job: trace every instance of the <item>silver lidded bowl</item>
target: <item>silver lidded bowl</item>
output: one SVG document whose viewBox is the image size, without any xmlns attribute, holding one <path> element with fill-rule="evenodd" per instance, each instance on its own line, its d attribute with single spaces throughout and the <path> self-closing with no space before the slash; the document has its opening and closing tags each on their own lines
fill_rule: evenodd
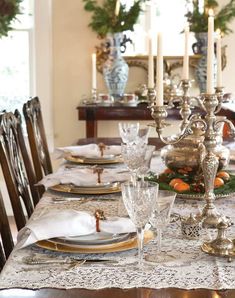
<svg viewBox="0 0 235 298">
<path fill-rule="evenodd" d="M 200 144 L 202 144 L 204 139 L 203 132 L 200 127 L 193 127 L 193 134 L 185 138 L 176 144 L 172 145 L 167 145 L 161 149 L 161 156 L 166 166 L 174 171 L 187 167 L 191 167 L 194 173 L 195 172 L 199 171 L 201 167 L 202 153 L 200 149 Z M 221 126 L 217 134 L 216 139 L 217 143 L 213 151 L 219 159 L 219 165 L 218 170 L 224 169 L 228 166 L 230 158 L 230 153 L 229 149 L 223 146 L 223 123 L 221 123 Z M 225 118 L 223 117 L 217 117 L 220 118 Z"/>
</svg>

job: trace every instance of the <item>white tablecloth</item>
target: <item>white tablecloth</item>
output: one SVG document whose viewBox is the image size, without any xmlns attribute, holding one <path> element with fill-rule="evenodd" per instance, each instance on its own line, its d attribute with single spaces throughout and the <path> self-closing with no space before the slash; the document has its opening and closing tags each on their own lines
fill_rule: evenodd
<svg viewBox="0 0 235 298">
<path fill-rule="evenodd" d="M 55 256 L 62 255 L 55 252 L 50 252 L 42 249 L 36 246 L 27 247 L 13 252 L 8 261 L 0 276 L 0 289 L 7 288 L 26 288 L 35 289 L 51 287 L 68 289 L 73 288 L 99 289 L 104 288 L 115 287 L 124 289 L 137 287 L 156 288 L 154 289 L 173 287 L 187 289 L 201 288 L 212 289 L 235 289 L 235 260 L 229 264 L 226 259 L 207 255 L 201 251 L 202 240 L 187 240 L 182 237 L 180 226 L 176 223 L 172 223 L 163 231 L 163 250 L 175 256 L 175 260 L 171 262 L 148 267 L 146 270 L 140 271 L 130 265 L 136 258 L 137 249 L 121 252 L 91 255 L 77 254 L 69 256 L 83 258 L 97 258 L 114 259 L 120 262 L 116 265 L 111 264 L 91 265 L 86 265 L 78 267 L 70 267 L 66 265 L 26 265 L 23 261 L 23 257 L 33 254 Z M 85 210 L 93 213 L 97 208 L 105 210 L 106 215 L 114 216 L 120 212 L 120 204 L 118 199 L 121 195 L 110 195 L 104 200 L 99 200 L 89 201 L 82 204 L 77 201 L 69 201 L 66 203 L 59 203 L 55 204 L 49 197 L 45 197 L 41 200 L 36 209 L 31 220 L 37 218 L 47 210 L 59 210 L 66 209 Z M 173 212 L 177 212 L 183 215 L 187 215 L 191 212 L 195 213 L 204 206 L 204 201 L 187 201 L 177 198 Z M 226 215 L 235 220 L 235 198 L 229 199 L 220 199 L 216 201 L 217 208 Z M 156 250 L 156 242 L 154 239 L 144 247 L 145 254 L 152 253 Z M 235 239 L 235 227 L 231 227 L 228 232 L 230 237 Z M 68 256 L 64 252 L 63 256 Z"/>
</svg>

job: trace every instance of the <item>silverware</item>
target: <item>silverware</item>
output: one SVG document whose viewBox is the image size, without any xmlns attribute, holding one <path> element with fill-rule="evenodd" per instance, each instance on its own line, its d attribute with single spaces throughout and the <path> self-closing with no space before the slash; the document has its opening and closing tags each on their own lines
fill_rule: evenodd
<svg viewBox="0 0 235 298">
<path fill-rule="evenodd" d="M 51 200 L 55 203 L 66 202 L 70 202 L 75 201 L 81 203 L 91 201 L 91 199 L 89 198 L 81 198 L 73 197 L 75 198 L 71 197 L 70 198 L 62 197 L 52 197 Z"/>
<path fill-rule="evenodd" d="M 64 258 L 49 258 L 33 256 L 26 256 L 28 257 L 23 258 L 23 262 L 28 265 L 36 265 L 55 264 L 71 264 L 82 265 L 85 263 L 89 264 L 96 263 L 109 263 L 116 264 L 119 262 L 118 261 L 106 259 L 77 259 L 68 257 Z"/>
<path fill-rule="evenodd" d="M 57 197 L 52 197 L 51 199 L 53 203 L 57 203 L 74 202 L 72 201 L 77 202 L 81 204 L 93 201 L 94 202 L 100 202 L 98 201 L 107 202 L 113 202 L 119 200 L 115 198 L 109 198 L 111 199 L 105 198 L 99 198 L 101 199 L 93 198 L 73 198 Z"/>
</svg>

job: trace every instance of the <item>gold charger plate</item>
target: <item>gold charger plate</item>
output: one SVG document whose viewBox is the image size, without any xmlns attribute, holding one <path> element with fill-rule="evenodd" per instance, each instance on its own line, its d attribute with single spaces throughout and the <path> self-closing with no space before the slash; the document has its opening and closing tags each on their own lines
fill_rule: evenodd
<svg viewBox="0 0 235 298">
<path fill-rule="evenodd" d="M 65 158 L 66 160 L 74 163 L 85 164 L 108 164 L 119 163 L 123 162 L 123 161 L 120 155 L 118 155 L 108 158 L 101 158 L 103 157 L 97 158 L 88 158 L 80 156 L 66 155 Z"/>
<path fill-rule="evenodd" d="M 129 250 L 137 247 L 137 237 L 133 237 L 121 242 L 103 245 L 97 245 L 99 246 L 93 248 L 89 248 L 75 247 L 74 245 L 64 244 L 58 243 L 52 240 L 46 240 L 40 241 L 36 243 L 39 247 L 50 250 L 55 251 L 71 253 L 104 253 L 119 252 Z M 152 231 L 146 231 L 144 235 L 144 243 L 146 243 L 153 239 L 154 235 Z"/>
<path fill-rule="evenodd" d="M 118 182 L 113 182 L 115 183 L 111 183 L 108 185 L 94 187 L 81 187 L 70 184 L 58 184 L 50 187 L 49 189 L 55 191 L 64 193 L 79 194 L 107 194 L 116 193 L 121 191 L 120 183 Z"/>
<path fill-rule="evenodd" d="M 230 254 L 226 254 L 222 255 L 220 254 L 212 248 L 209 242 L 203 243 L 201 247 L 202 251 L 211 255 L 223 257 L 234 258 L 235 256 L 235 239 L 231 240 L 233 241 L 233 250 Z"/>
</svg>

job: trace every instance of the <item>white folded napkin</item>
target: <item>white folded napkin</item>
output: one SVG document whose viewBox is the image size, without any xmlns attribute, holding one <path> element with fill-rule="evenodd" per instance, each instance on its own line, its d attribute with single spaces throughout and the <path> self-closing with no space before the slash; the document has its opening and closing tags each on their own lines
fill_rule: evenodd
<svg viewBox="0 0 235 298">
<path fill-rule="evenodd" d="M 54 157 L 57 158 L 61 158 L 69 154 L 76 156 L 83 156 L 89 158 L 97 158 L 101 157 L 101 153 L 98 145 L 96 144 L 89 144 L 87 145 L 74 146 L 62 147 L 56 148 L 54 152 Z M 121 146 L 113 145 L 111 146 L 106 146 L 104 150 L 104 157 L 106 157 L 110 155 L 120 155 L 121 153 Z"/>
<path fill-rule="evenodd" d="M 54 210 L 50 211 L 38 218 L 34 220 L 29 221 L 25 227 L 19 232 L 17 238 L 18 242 L 16 248 L 22 248 L 41 240 L 44 240 L 57 237 L 80 236 L 92 234 L 96 232 L 96 221 L 95 217 L 86 212 L 78 211 L 70 209 L 65 210 Z M 112 218 L 105 220 L 100 220 L 100 229 L 102 232 L 115 233 L 128 233 L 135 232 L 135 226 L 129 218 Z"/>
<path fill-rule="evenodd" d="M 97 183 L 98 174 L 93 172 L 94 169 L 90 168 L 70 168 L 72 169 L 61 168 L 56 172 L 48 175 L 43 178 L 38 184 L 43 184 L 47 188 L 53 186 L 57 184 L 69 184 L 71 183 L 77 186 L 95 186 Z M 130 179 L 130 175 L 128 172 L 123 173 L 123 171 L 117 168 L 113 169 L 106 168 L 101 175 L 101 183 L 110 183 L 116 181 L 122 182 Z"/>
</svg>

